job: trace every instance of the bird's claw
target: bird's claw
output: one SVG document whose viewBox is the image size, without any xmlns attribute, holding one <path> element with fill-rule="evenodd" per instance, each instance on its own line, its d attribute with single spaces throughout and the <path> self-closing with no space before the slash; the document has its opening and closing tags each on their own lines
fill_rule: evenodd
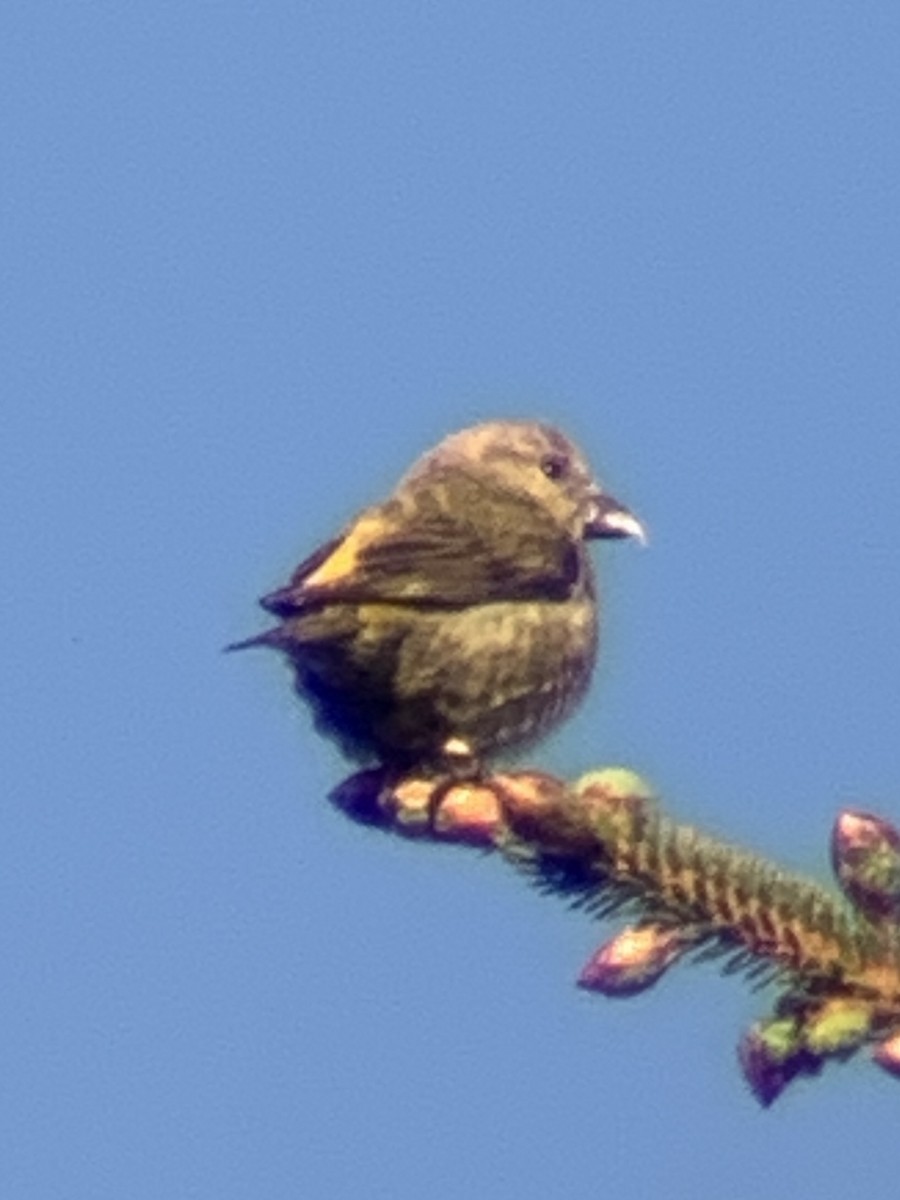
<svg viewBox="0 0 900 1200">
<path fill-rule="evenodd" d="M 493 844 L 503 826 L 502 794 L 493 782 L 480 776 L 459 777 L 456 773 L 442 774 L 407 773 L 400 775 L 388 768 L 377 768 L 358 773 L 348 778 L 331 793 L 330 798 L 345 814 L 362 823 L 391 829 L 409 836 L 421 836 L 486 845 Z"/>
</svg>

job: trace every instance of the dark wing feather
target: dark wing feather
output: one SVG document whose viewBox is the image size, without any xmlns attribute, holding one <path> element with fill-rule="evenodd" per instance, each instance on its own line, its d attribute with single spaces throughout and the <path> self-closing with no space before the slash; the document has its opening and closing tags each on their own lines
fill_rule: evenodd
<svg viewBox="0 0 900 1200">
<path fill-rule="evenodd" d="M 288 584 L 262 597 L 259 602 L 265 610 L 279 616 L 287 616 L 298 610 L 298 599 L 302 594 L 302 587 L 304 579 L 311 574 L 331 556 L 344 539 L 344 534 L 339 536 L 323 544 L 296 567 Z"/>
<path fill-rule="evenodd" d="M 264 607 L 280 616 L 289 616 L 326 603 L 404 602 L 440 606 L 459 606 L 503 600 L 566 599 L 580 579 L 582 565 L 580 548 L 532 496 L 502 488 L 459 471 L 433 472 L 409 484 L 383 505 L 365 511 L 341 536 L 320 549 L 298 567 L 288 585 L 263 599 Z"/>
</svg>

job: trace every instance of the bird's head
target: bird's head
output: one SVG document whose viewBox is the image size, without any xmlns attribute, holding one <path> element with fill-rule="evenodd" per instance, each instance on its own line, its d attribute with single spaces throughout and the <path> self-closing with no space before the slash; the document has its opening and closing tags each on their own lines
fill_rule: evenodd
<svg viewBox="0 0 900 1200">
<path fill-rule="evenodd" d="M 643 542 L 647 539 L 642 524 L 632 512 L 599 485 L 582 453 L 564 434 L 546 423 L 521 421 L 494 421 L 471 427 L 450 435 L 415 465 L 410 476 L 437 465 L 458 467 L 474 475 L 486 477 L 510 490 L 524 492 L 539 500 L 569 534 L 579 539 L 634 537 Z"/>
</svg>

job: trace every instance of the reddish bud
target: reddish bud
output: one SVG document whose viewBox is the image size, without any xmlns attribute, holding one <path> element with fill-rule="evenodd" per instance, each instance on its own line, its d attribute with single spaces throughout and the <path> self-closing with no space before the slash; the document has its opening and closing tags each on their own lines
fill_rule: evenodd
<svg viewBox="0 0 900 1200">
<path fill-rule="evenodd" d="M 770 1106 L 792 1080 L 808 1065 L 808 1056 L 803 1050 L 799 1025 L 795 1018 L 777 1018 L 768 1021 L 755 1023 L 742 1038 L 738 1047 L 738 1056 L 744 1077 L 759 1102 L 765 1107 Z"/>
<path fill-rule="evenodd" d="M 844 893 L 858 909 L 871 918 L 898 918 L 900 914 L 900 832 L 887 821 L 871 814 L 845 809 L 837 818 L 833 829 L 831 845 L 833 870 Z"/>
<path fill-rule="evenodd" d="M 503 828 L 502 813 L 496 790 L 488 784 L 469 782 L 461 782 L 452 785 L 445 791 L 438 802 L 434 818 L 434 831 L 443 837 L 480 845 L 489 845 Z"/>
<path fill-rule="evenodd" d="M 492 777 L 492 782 L 500 794 L 504 808 L 512 820 L 539 818 L 556 809 L 560 804 L 565 792 L 564 785 L 550 775 L 535 771 L 499 773 Z"/>
<path fill-rule="evenodd" d="M 648 924 L 625 929 L 595 952 L 585 965 L 578 979 L 578 986 L 610 996 L 626 996 L 635 994 L 652 986 L 682 953 L 688 944 L 683 930 L 652 924 Z"/>
<path fill-rule="evenodd" d="M 873 1049 L 873 1058 L 876 1063 L 891 1074 L 900 1077 L 900 1030 L 889 1036 Z"/>
<path fill-rule="evenodd" d="M 437 783 L 434 779 L 411 776 L 401 780 L 391 789 L 386 805 L 392 813 L 394 825 L 398 832 L 414 835 L 428 833 L 431 828 L 432 806 Z"/>
</svg>

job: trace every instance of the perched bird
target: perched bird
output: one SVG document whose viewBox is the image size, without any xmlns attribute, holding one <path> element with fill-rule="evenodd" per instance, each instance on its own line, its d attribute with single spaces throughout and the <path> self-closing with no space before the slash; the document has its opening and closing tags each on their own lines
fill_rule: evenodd
<svg viewBox="0 0 900 1200">
<path fill-rule="evenodd" d="M 529 745 L 569 715 L 587 688 L 596 658 L 598 630 L 597 594 L 586 539 L 644 537 L 639 519 L 595 482 L 584 458 L 570 441 L 550 425 L 534 422 L 494 421 L 453 433 L 417 461 L 387 500 L 363 511 L 338 535 L 300 564 L 287 585 L 262 598 L 261 606 L 280 620 L 276 627 L 231 647 L 266 646 L 282 651 L 293 665 L 298 693 L 311 704 L 319 727 L 337 740 L 350 757 L 397 768 L 477 770 L 492 754 Z"/>
</svg>

